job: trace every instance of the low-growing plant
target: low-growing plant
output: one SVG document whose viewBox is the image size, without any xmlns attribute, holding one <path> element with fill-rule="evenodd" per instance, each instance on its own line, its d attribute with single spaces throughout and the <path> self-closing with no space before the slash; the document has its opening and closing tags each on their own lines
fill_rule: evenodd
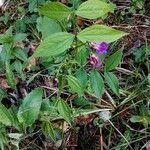
<svg viewBox="0 0 150 150">
<path fill-rule="evenodd" d="M 15 28 L 11 27 L 4 34 L 0 36 L 0 42 L 3 46 L 0 50 L 0 72 L 5 73 L 9 87 L 15 91 L 11 93 L 16 99 L 15 103 L 9 106 L 2 101 L 7 95 L 4 90 L 0 89 L 0 98 L 1 102 L 0 107 L 0 145 L 2 150 L 5 148 L 9 141 L 19 149 L 19 145 L 20 141 L 25 139 L 27 134 L 37 130 L 42 131 L 46 138 L 49 138 L 55 142 L 62 137 L 63 130 L 54 126 L 54 122 L 61 120 L 62 122 L 67 122 L 70 127 L 75 128 L 75 118 L 81 115 L 86 115 L 94 113 L 100 114 L 98 118 L 102 118 L 103 121 L 110 121 L 111 115 L 111 111 L 115 109 L 118 102 L 112 99 L 108 91 L 111 91 L 116 98 L 120 96 L 120 90 L 118 76 L 114 71 L 117 66 L 121 64 L 123 53 L 123 47 L 115 49 L 113 43 L 128 34 L 124 32 L 103 24 L 97 24 L 95 23 L 98 18 L 106 18 L 109 13 L 113 13 L 115 6 L 114 4 L 99 0 L 89 0 L 82 3 L 81 2 L 70 1 L 69 7 L 59 2 L 41 2 L 40 7 L 36 8 L 35 5 L 38 6 L 38 1 L 29 2 L 29 13 L 39 13 L 38 18 L 36 16 L 36 29 L 34 29 L 37 40 L 40 42 L 36 49 L 29 54 L 29 49 L 23 48 L 18 48 L 17 44 L 23 41 L 27 43 L 30 37 L 24 33 L 16 33 Z M 17 92 L 17 76 L 30 87 L 25 96 L 20 98 L 15 95 Z M 108 95 L 111 106 L 109 107 L 101 108 L 101 102 L 104 95 Z M 46 76 L 49 80 L 45 82 L 51 82 L 43 86 L 38 85 L 35 83 L 41 76 Z M 79 23 L 79 18 L 82 23 L 82 21 L 89 20 L 94 23 L 86 27 Z M 137 123 L 141 116 L 133 116 L 130 120 Z M 125 137 L 121 134 L 126 143 L 129 144 Z M 30 62 L 34 61 L 38 62 L 36 65 Z M 26 68 L 30 73 L 32 74 L 26 73 Z M 8 130 L 13 127 L 13 131 Z M 147 126 L 148 123 L 143 122 Z M 33 84 L 35 86 L 29 86 Z"/>
</svg>

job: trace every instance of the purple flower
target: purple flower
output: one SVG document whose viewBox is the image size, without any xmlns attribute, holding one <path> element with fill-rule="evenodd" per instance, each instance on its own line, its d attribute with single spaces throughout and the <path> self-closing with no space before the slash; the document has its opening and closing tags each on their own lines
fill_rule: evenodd
<svg viewBox="0 0 150 150">
<path fill-rule="evenodd" d="M 99 57 L 94 54 L 91 54 L 89 58 L 89 59 L 88 63 L 90 67 L 95 68 L 99 68 L 100 67 L 102 63 L 99 58 Z"/>
<path fill-rule="evenodd" d="M 106 54 L 109 46 L 108 43 L 104 42 L 100 42 L 102 43 L 91 43 L 91 45 L 92 45 L 94 49 L 96 49 L 97 54 Z"/>
</svg>

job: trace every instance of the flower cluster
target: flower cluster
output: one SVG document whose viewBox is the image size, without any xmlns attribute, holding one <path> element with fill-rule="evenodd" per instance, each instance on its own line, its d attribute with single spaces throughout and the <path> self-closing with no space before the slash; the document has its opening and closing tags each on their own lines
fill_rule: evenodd
<svg viewBox="0 0 150 150">
<path fill-rule="evenodd" d="M 99 58 L 99 57 L 94 54 L 91 54 L 88 61 L 90 63 L 88 63 L 90 67 L 95 68 L 99 68 L 101 66 L 101 62 Z"/>
<path fill-rule="evenodd" d="M 91 45 L 92 45 L 94 49 L 96 49 L 97 54 L 106 54 L 109 46 L 108 43 L 104 42 L 100 42 L 102 43 L 91 43 Z"/>
<path fill-rule="evenodd" d="M 95 49 L 97 54 L 99 55 L 106 54 L 108 50 L 109 45 L 107 44 L 109 43 L 103 42 L 99 43 L 91 43 L 91 46 Z M 91 54 L 89 58 L 89 62 L 88 60 L 90 66 L 93 68 L 99 68 L 102 64 L 101 59 L 100 61 L 99 57 L 94 54 Z"/>
</svg>

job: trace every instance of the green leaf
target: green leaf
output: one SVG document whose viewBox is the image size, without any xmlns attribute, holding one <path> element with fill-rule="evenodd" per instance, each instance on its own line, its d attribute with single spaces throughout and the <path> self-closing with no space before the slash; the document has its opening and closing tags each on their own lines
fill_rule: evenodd
<svg viewBox="0 0 150 150">
<path fill-rule="evenodd" d="M 13 65 L 14 67 L 14 68 L 21 78 L 23 80 L 27 79 L 26 78 L 26 76 L 24 72 L 23 71 L 24 67 L 22 63 L 20 62 L 22 61 L 16 60 Z"/>
<path fill-rule="evenodd" d="M 98 0 L 89 0 L 81 4 L 75 13 L 77 14 L 75 15 L 78 15 L 84 18 L 91 19 L 96 19 L 100 17 L 102 17 L 109 12 L 113 12 L 114 10 L 114 6 L 111 4 L 109 4 L 105 2 Z"/>
<path fill-rule="evenodd" d="M 27 38 L 27 34 L 23 33 L 19 33 L 15 35 L 14 38 L 14 42 L 20 42 L 26 39 Z"/>
<path fill-rule="evenodd" d="M 132 116 L 130 119 L 131 122 L 136 123 L 137 122 L 141 122 L 142 119 L 141 116 Z"/>
<path fill-rule="evenodd" d="M 0 104 L 0 122 L 5 125 L 7 126 L 11 126 L 13 123 L 13 117 L 9 111 L 4 105 Z"/>
<path fill-rule="evenodd" d="M 14 49 L 14 54 L 13 55 L 24 62 L 27 62 L 28 60 L 27 56 L 26 49 L 21 49 L 18 48 Z"/>
<path fill-rule="evenodd" d="M 29 4 L 28 8 L 30 13 L 34 12 L 34 9 L 37 7 L 38 3 L 37 5 L 37 0 L 29 0 Z"/>
<path fill-rule="evenodd" d="M 91 26 L 87 28 L 86 28 L 83 30 L 77 35 L 78 39 L 82 41 L 83 43 L 88 42 L 102 42 L 104 41 L 109 43 L 115 41 L 124 36 L 128 34 L 127 33 L 120 31 L 104 25 L 94 25 L 92 26 Z"/>
<path fill-rule="evenodd" d="M 23 72 L 23 64 L 20 62 L 22 61 L 16 60 L 13 65 L 15 70 L 17 71 L 17 73 L 21 75 Z"/>
<path fill-rule="evenodd" d="M 69 2 L 71 3 L 74 9 L 77 9 L 78 7 L 82 2 L 82 0 L 70 0 Z"/>
<path fill-rule="evenodd" d="M 37 88 L 27 95 L 23 101 L 23 102 L 19 108 L 18 114 L 18 118 L 20 123 L 24 123 L 28 125 L 32 125 L 38 117 L 41 106 L 42 101 L 42 97 L 43 93 L 42 89 L 38 88 Z"/>
<path fill-rule="evenodd" d="M 68 49 L 69 49 L 74 39 L 74 35 L 64 32 L 59 32 L 61 33 L 56 33 L 51 35 L 44 39 L 44 40 L 36 50 L 34 54 L 35 57 L 49 57 L 58 55 L 62 53 Z"/>
<path fill-rule="evenodd" d="M 51 19 L 47 17 L 39 17 L 37 20 L 37 27 L 38 31 L 42 33 L 42 37 L 45 38 L 51 35 L 52 34 L 63 31 L 61 29 L 61 28 L 57 22 L 56 24 L 56 21 Z"/>
<path fill-rule="evenodd" d="M 75 105 L 85 107 L 83 106 L 88 106 L 94 104 L 92 102 L 82 97 L 79 97 L 77 98 L 73 101 Z"/>
<path fill-rule="evenodd" d="M 26 32 L 27 28 L 27 25 L 25 19 L 26 21 L 25 17 L 24 19 L 20 19 L 16 20 L 15 25 L 14 24 L 16 32 Z"/>
<path fill-rule="evenodd" d="M 51 101 L 47 99 L 44 99 L 41 106 L 41 110 L 39 110 L 44 112 L 47 111 L 51 111 L 52 114 L 52 112 L 58 114 L 57 109 L 56 105 L 55 107 L 55 102 Z"/>
<path fill-rule="evenodd" d="M 71 125 L 72 120 L 71 115 L 71 113 L 72 115 L 71 110 L 69 106 L 64 100 L 60 99 L 59 101 L 58 99 L 57 108 L 59 113 L 62 118 L 63 116 L 64 121 L 65 120 Z"/>
<path fill-rule="evenodd" d="M 11 88 L 15 89 L 16 85 L 16 83 L 15 78 L 13 73 L 9 62 L 7 60 L 5 64 L 6 66 L 6 76 L 8 83 Z"/>
<path fill-rule="evenodd" d="M 135 115 L 131 117 L 130 120 L 131 122 L 135 123 L 139 122 L 137 123 L 141 123 L 146 127 L 148 127 L 150 124 L 150 117 L 148 116 L 135 116 Z"/>
<path fill-rule="evenodd" d="M 90 74 L 91 86 L 92 88 L 95 93 L 97 98 L 100 98 L 102 95 L 104 91 L 104 82 L 100 74 L 99 75 L 99 71 L 98 73 L 95 69 L 93 72 L 92 70 Z"/>
<path fill-rule="evenodd" d="M 69 75 L 67 79 L 68 80 L 68 84 L 70 87 L 72 91 L 72 92 L 80 94 L 83 94 L 83 91 L 82 86 L 79 80 L 73 76 L 71 75 Z"/>
<path fill-rule="evenodd" d="M 39 8 L 39 10 L 40 14 L 41 14 L 52 19 L 56 19 L 61 20 L 66 18 L 70 15 L 71 11 L 68 7 L 63 4 L 59 2 L 49 2 L 45 4 Z"/>
<path fill-rule="evenodd" d="M 136 48 L 132 49 L 133 54 L 134 56 L 135 62 L 139 63 L 143 61 L 144 61 L 144 60 L 146 56 L 144 55 L 148 54 L 148 51 L 150 51 L 150 45 L 144 45 L 139 48 Z"/>
<path fill-rule="evenodd" d="M 109 72 L 105 72 L 104 74 L 105 78 L 106 81 L 109 86 L 116 95 L 119 95 L 119 83 L 118 79 L 113 73 Z"/>
<path fill-rule="evenodd" d="M 0 88 L 0 102 L 3 98 L 7 97 L 7 92 Z"/>
<path fill-rule="evenodd" d="M 37 7 L 42 4 L 45 3 L 46 0 L 28 0 L 29 4 L 28 8 L 30 13 L 37 12 Z"/>
<path fill-rule="evenodd" d="M 76 76 L 79 81 L 81 84 L 83 89 L 85 89 L 87 85 L 87 72 L 83 69 L 85 68 L 79 68 L 76 73 Z"/>
<path fill-rule="evenodd" d="M 5 43 L 2 48 L 0 55 L 0 60 L 4 62 L 7 61 L 9 61 L 11 59 L 12 55 L 12 45 L 10 44 Z"/>
<path fill-rule="evenodd" d="M 77 51 L 76 58 L 75 58 L 77 62 L 80 66 L 84 66 L 86 64 L 88 55 L 88 51 L 85 46 L 82 46 L 78 48 Z"/>
<path fill-rule="evenodd" d="M 13 39 L 12 32 L 12 25 L 4 34 L 0 34 L 0 43 L 4 44 L 7 43 L 12 43 Z"/>
<path fill-rule="evenodd" d="M 114 69 L 120 64 L 122 57 L 123 54 L 121 49 L 115 52 L 115 53 L 108 57 L 108 58 L 105 63 L 105 69 L 106 71 L 110 71 Z"/>
<path fill-rule="evenodd" d="M 43 122 L 42 125 L 42 130 L 46 137 L 48 136 L 54 141 L 56 141 L 56 135 L 51 122 Z"/>
</svg>

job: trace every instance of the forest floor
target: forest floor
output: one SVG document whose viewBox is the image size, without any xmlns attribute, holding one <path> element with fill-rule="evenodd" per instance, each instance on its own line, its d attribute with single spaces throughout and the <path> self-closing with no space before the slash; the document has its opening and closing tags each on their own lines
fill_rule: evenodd
<svg viewBox="0 0 150 150">
<path fill-rule="evenodd" d="M 113 110 L 111 114 L 111 119 L 102 124 L 97 118 L 98 114 L 94 113 L 78 116 L 75 120 L 76 125 L 72 128 L 65 122 L 62 127 L 62 120 L 54 121 L 53 126 L 57 128 L 63 128 L 64 136 L 58 140 L 54 142 L 49 138 L 45 138 L 39 127 L 41 123 L 39 119 L 34 126 L 34 127 L 30 129 L 23 139 L 19 141 L 19 146 L 21 150 L 47 150 L 51 149 L 86 150 L 131 150 L 150 150 L 150 89 L 150 1 L 134 0 L 127 0 L 123 1 L 119 0 L 110 0 L 117 6 L 114 12 L 109 14 L 107 18 L 103 19 L 92 20 L 85 19 L 78 17 L 76 21 L 79 26 L 83 28 L 95 24 L 105 24 L 119 30 L 129 33 L 128 35 L 119 40 L 114 44 L 116 48 L 123 47 L 123 58 L 121 64 L 116 68 L 115 73 L 118 77 L 122 95 L 118 97 L 114 94 L 110 92 L 103 95 L 100 106 L 106 108 L 110 108 Z M 13 34 L 20 33 L 25 33 L 26 40 L 17 42 L 15 46 L 19 49 L 23 49 L 27 51 L 27 58 L 31 56 L 41 41 L 41 33 L 37 30 L 36 26 L 39 15 L 35 10 L 38 6 L 38 4 L 44 3 L 45 0 L 32 0 L 35 2 L 21 0 L 15 1 L 6 0 L 4 4 L 0 9 L 0 34 L 4 34 L 11 25 L 14 29 Z M 11 58 L 10 62 L 16 64 L 17 69 L 10 71 L 14 74 L 16 83 L 16 89 L 11 88 L 8 78 L 7 72 L 0 60 L 0 100 L 2 104 L 9 108 L 13 105 L 17 105 L 21 102 L 17 101 L 21 99 L 35 87 L 43 87 L 45 90 L 45 96 L 51 90 L 50 83 L 45 66 L 41 65 L 39 59 L 31 59 L 26 68 L 19 70 L 20 64 L 15 63 L 18 58 L 22 58 L 20 60 L 21 64 L 26 58 L 23 53 L 18 53 L 15 57 Z M 5 149 L 13 150 L 14 148 L 16 137 L 12 140 L 8 139 Z M 8 127 L 10 128 L 5 128 L 4 134 L 11 133 L 19 133 L 16 129 Z M 61 97 L 66 98 L 66 101 L 73 101 L 75 95 L 69 95 L 69 98 L 65 94 Z M 2 146 L 5 140 L 4 139 L 5 135 L 2 135 L 0 130 L 0 146 Z M 63 0 L 60 2 L 68 6 L 72 6 L 69 0 Z M 115 100 L 116 106 L 111 103 L 111 99 Z M 2 49 L 2 45 L 0 45 L 0 56 Z M 4 54 L 0 59 L 7 57 Z M 80 3 L 82 0 L 78 0 Z"/>
</svg>

